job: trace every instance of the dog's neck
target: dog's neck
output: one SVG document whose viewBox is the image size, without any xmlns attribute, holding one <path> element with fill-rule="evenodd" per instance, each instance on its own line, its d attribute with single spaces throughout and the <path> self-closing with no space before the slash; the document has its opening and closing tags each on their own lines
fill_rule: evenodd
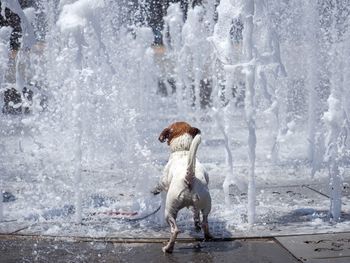
<svg viewBox="0 0 350 263">
<path fill-rule="evenodd" d="M 184 152 L 184 151 L 188 152 L 190 148 L 193 138 L 190 134 L 186 133 L 184 133 L 184 134 L 173 139 L 170 144 L 170 149 L 171 153 L 180 152 Z"/>
</svg>

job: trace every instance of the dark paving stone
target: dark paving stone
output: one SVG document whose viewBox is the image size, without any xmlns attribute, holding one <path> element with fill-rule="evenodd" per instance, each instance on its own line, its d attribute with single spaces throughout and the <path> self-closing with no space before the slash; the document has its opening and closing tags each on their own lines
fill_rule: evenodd
<svg viewBox="0 0 350 263">
<path fill-rule="evenodd" d="M 162 243 L 121 243 L 57 241 L 32 238 L 11 238 L 4 236 L 0 236 L 0 246 L 1 262 L 11 263 L 12 262 L 158 262 L 202 262 L 206 263 L 215 262 L 242 262 L 281 263 L 298 262 L 290 253 L 272 239 L 251 239 L 231 241 L 207 242 L 177 243 L 173 254 L 165 254 L 161 251 Z"/>
<path fill-rule="evenodd" d="M 311 259 L 306 262 L 310 263 L 348 263 L 350 262 L 350 258 L 349 257 L 346 257 L 342 258 L 331 258 L 315 259 Z"/>
<path fill-rule="evenodd" d="M 296 257 L 304 262 L 332 262 L 336 263 L 345 262 L 350 262 L 350 233 L 335 233 L 333 234 L 303 235 L 297 236 L 277 237 L 276 239 L 287 249 Z"/>
</svg>

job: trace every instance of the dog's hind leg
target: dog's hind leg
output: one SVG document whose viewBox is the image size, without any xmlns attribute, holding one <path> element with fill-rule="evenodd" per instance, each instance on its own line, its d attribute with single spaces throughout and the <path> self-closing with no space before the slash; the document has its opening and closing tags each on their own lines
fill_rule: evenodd
<svg viewBox="0 0 350 263">
<path fill-rule="evenodd" d="M 177 226 L 175 217 L 172 216 L 168 214 L 166 216 L 166 220 L 170 226 L 171 228 L 171 236 L 169 241 L 167 245 L 162 248 L 163 252 L 172 253 L 174 248 L 175 241 L 179 232 L 180 232 Z"/>
<path fill-rule="evenodd" d="M 198 209 L 194 206 L 192 208 L 194 223 L 196 233 L 197 232 L 201 231 L 200 218 L 200 214 Z"/>
<path fill-rule="evenodd" d="M 209 213 L 205 213 L 207 212 L 204 210 L 202 210 L 203 220 L 202 224 L 202 228 L 204 233 L 204 236 L 205 240 L 211 240 L 213 238 L 209 231 L 208 216 Z"/>
</svg>

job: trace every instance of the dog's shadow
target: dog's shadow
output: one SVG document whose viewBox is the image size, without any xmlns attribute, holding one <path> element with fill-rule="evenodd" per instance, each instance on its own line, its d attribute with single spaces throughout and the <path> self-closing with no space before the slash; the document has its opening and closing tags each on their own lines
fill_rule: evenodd
<svg viewBox="0 0 350 263">
<path fill-rule="evenodd" d="M 214 240 L 210 242 L 199 241 L 187 243 L 177 242 L 174 250 L 172 254 L 164 254 L 165 262 L 206 262 L 210 263 L 213 262 L 217 262 L 217 257 L 223 253 L 233 253 L 239 250 L 244 245 L 240 241 L 224 242 L 221 241 L 217 242 Z"/>
<path fill-rule="evenodd" d="M 243 246 L 241 242 L 237 240 L 231 241 L 232 242 L 227 242 L 220 240 L 218 240 L 214 238 L 213 240 L 205 241 L 196 241 L 188 243 L 181 243 L 183 242 L 178 243 L 176 248 L 175 246 L 175 248 L 174 252 L 178 251 L 184 254 L 203 253 L 208 253 L 213 251 L 218 252 L 223 252 L 235 250 Z"/>
<path fill-rule="evenodd" d="M 194 225 L 193 214 L 191 209 L 184 209 L 179 212 L 177 220 L 177 225 L 181 232 L 178 237 L 180 239 L 186 237 L 193 239 L 199 240 L 203 240 L 204 236 L 203 231 L 196 231 Z M 216 218 L 212 218 L 211 219 L 209 215 L 209 233 L 213 236 L 213 240 L 221 240 L 233 237 L 232 236 L 232 232 L 228 231 L 229 227 L 227 221 L 221 220 Z M 166 230 L 168 231 L 171 229 L 166 224 Z M 202 220 L 202 215 L 201 218 Z"/>
<path fill-rule="evenodd" d="M 225 221 L 216 220 L 214 221 L 209 221 L 209 226 L 210 234 L 213 236 L 212 241 L 226 240 L 227 239 L 232 237 L 232 233 L 231 232 L 227 230 L 227 222 Z M 196 232 L 193 227 L 190 226 L 191 223 L 188 223 L 188 226 L 186 226 L 187 232 L 191 237 L 200 240 L 204 239 L 203 238 L 203 233 L 201 232 Z"/>
</svg>

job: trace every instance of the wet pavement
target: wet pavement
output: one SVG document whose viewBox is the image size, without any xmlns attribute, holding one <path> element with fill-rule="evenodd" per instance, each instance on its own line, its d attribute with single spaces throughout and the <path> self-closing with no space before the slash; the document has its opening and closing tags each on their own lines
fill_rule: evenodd
<svg viewBox="0 0 350 263">
<path fill-rule="evenodd" d="M 293 262 L 350 263 L 350 233 L 343 233 L 350 228 L 350 181 L 348 177 L 343 185 L 342 212 L 341 222 L 335 224 L 329 221 L 329 193 L 327 178 L 312 182 L 308 180 L 272 183 L 261 181 L 257 184 L 257 224 L 249 228 L 244 217 L 246 212 L 247 194 L 233 187 L 230 188 L 230 197 L 234 209 L 224 212 L 222 184 L 223 176 L 211 182 L 211 193 L 216 200 L 209 220 L 211 233 L 218 239 L 214 242 L 200 242 L 195 240 L 203 236 L 193 231 L 192 217 L 187 216 L 186 209 L 179 219 L 180 235 L 173 254 L 164 254 L 161 250 L 163 243 L 169 236 L 169 228 L 160 224 L 158 214 L 154 215 L 160 200 L 147 200 L 154 203 L 146 213 L 151 215 L 145 221 L 134 218 L 128 220 L 104 213 L 97 213 L 98 209 L 106 203 L 127 203 L 133 200 L 136 196 L 124 194 L 129 189 L 124 178 L 119 178 L 118 190 L 113 192 L 114 196 L 106 195 L 87 195 L 83 224 L 75 224 L 73 217 L 73 207 L 69 204 L 56 207 L 34 213 L 35 209 L 24 215 L 18 212 L 25 211 L 26 199 L 17 192 L 26 184 L 11 182 L 13 197 L 10 191 L 4 193 L 5 220 L 0 223 L 0 263 L 15 262 L 217 262 L 273 262 L 284 263 Z M 108 175 L 105 181 L 102 173 L 94 177 L 100 182 L 110 182 Z M 101 188 L 109 188 L 104 184 Z"/>
<path fill-rule="evenodd" d="M 348 207 L 350 192 L 348 186 L 343 189 L 343 206 L 347 212 L 342 211 L 342 222 L 334 224 L 328 222 L 328 212 L 324 208 L 324 204 L 328 204 L 327 190 L 323 184 L 301 184 L 284 186 L 266 186 L 258 189 L 260 208 L 267 204 L 271 210 L 266 210 L 259 220 L 266 223 L 254 225 L 249 231 L 228 228 L 225 223 L 211 222 L 212 232 L 217 239 L 211 242 L 201 242 L 196 240 L 200 235 L 195 235 L 190 231 L 192 224 L 180 224 L 183 230 L 172 254 L 164 254 L 161 249 L 169 235 L 168 227 L 156 227 L 152 225 L 142 225 L 139 221 L 133 222 L 121 221 L 120 224 L 128 226 L 128 231 L 121 232 L 118 224 L 109 218 L 96 218 L 79 225 L 67 222 L 45 221 L 41 222 L 23 221 L 5 221 L 0 224 L 0 263 L 17 262 L 179 262 L 239 262 L 284 263 L 293 262 L 350 263 L 350 233 L 345 233 L 350 217 Z M 245 201 L 246 195 L 242 195 L 232 192 L 232 201 L 238 204 Z M 238 195 L 242 200 L 233 199 Z M 288 204 L 288 206 L 279 206 L 279 204 Z M 99 234 L 95 236 L 90 233 Z"/>
<path fill-rule="evenodd" d="M 0 263 L 17 262 L 149 262 L 236 262 L 287 263 L 291 262 L 350 263 L 350 233 L 346 233 L 350 219 L 349 206 L 350 196 L 349 183 L 344 183 L 342 221 L 337 224 L 329 223 L 328 212 L 329 198 L 326 183 L 315 183 L 313 184 L 275 185 L 263 185 L 257 187 L 257 199 L 259 203 L 258 224 L 248 230 L 236 227 L 231 228 L 226 224 L 227 220 L 213 213 L 212 217 L 217 221 L 210 221 L 211 231 L 217 239 L 212 242 L 201 242 L 196 240 L 200 235 L 190 232 L 193 227 L 191 220 L 185 219 L 178 224 L 183 231 L 175 247 L 173 254 L 164 254 L 161 249 L 169 235 L 169 227 L 162 227 L 149 221 L 122 221 L 108 217 L 91 217 L 80 226 L 72 222 L 48 220 L 41 221 L 25 220 L 11 220 L 0 222 Z M 247 196 L 232 189 L 230 195 L 236 208 L 241 204 L 245 203 Z M 52 209 L 48 215 L 61 215 L 61 210 Z M 95 203 L 101 199 L 94 198 Z M 67 211 L 63 207 L 62 213 Z"/>
<path fill-rule="evenodd" d="M 350 263 L 350 233 L 338 233 L 336 234 L 326 234 L 304 235 L 295 236 L 277 237 L 276 240 L 290 251 L 296 257 L 303 262 L 317 262 L 324 263 L 328 262 L 333 263 Z"/>
<path fill-rule="evenodd" d="M 219 239 L 210 242 L 206 242 L 184 239 L 177 241 L 173 254 L 164 254 L 160 249 L 165 243 L 165 239 L 135 239 L 105 240 L 101 239 L 61 237 L 10 235 L 0 235 L 0 263 L 25 262 L 150 262 L 200 262 L 207 263 L 214 262 L 275 263 L 303 262 L 312 263 L 350 263 L 350 231 L 342 233 L 315 234 L 309 235 L 295 235 L 261 238 L 240 238 L 228 240 Z"/>
<path fill-rule="evenodd" d="M 213 262 L 243 262 L 280 263 L 299 262 L 296 258 L 277 241 L 273 238 L 245 239 L 238 239 L 231 241 L 195 242 L 178 242 L 172 254 L 165 254 L 160 250 L 163 245 L 162 241 L 140 243 L 118 242 L 88 241 L 60 240 L 36 237 L 10 236 L 1 235 L 0 238 L 0 263 L 25 262 L 134 262 L 202 262 L 206 263 Z"/>
</svg>

